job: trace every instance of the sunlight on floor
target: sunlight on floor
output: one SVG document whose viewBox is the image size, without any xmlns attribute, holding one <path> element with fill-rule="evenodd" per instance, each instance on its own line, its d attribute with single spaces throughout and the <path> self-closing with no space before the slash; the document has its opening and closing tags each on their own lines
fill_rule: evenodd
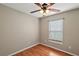
<svg viewBox="0 0 79 59">
<path fill-rule="evenodd" d="M 50 51 L 49 56 L 56 56 L 56 54 L 51 52 Z"/>
</svg>

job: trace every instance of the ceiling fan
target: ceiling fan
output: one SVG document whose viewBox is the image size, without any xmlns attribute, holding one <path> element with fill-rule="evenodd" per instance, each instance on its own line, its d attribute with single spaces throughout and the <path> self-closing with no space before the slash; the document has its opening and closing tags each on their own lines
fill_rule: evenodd
<svg viewBox="0 0 79 59">
<path fill-rule="evenodd" d="M 42 11 L 43 15 L 45 15 L 47 11 L 57 12 L 61 11 L 60 10 L 52 8 L 49 8 L 55 4 L 56 3 L 33 3 L 36 5 L 40 7 L 40 9 L 30 12 L 30 13 L 34 13 L 37 12 Z"/>
</svg>

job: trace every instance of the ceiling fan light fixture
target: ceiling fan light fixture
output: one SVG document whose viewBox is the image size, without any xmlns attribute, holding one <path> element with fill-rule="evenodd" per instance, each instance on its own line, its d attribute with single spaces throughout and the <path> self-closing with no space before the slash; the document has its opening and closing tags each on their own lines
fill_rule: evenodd
<svg viewBox="0 0 79 59">
<path fill-rule="evenodd" d="M 43 14 L 43 10 L 42 10 L 39 12 Z"/>
<path fill-rule="evenodd" d="M 43 12 L 43 16 L 46 16 L 48 14 L 44 13 Z"/>
<path fill-rule="evenodd" d="M 49 10 L 46 10 L 46 13 L 49 13 Z"/>
<path fill-rule="evenodd" d="M 45 10 L 47 11 L 45 12 L 42 10 L 39 12 L 44 15 L 44 16 L 48 14 L 49 12 L 49 10 Z"/>
</svg>

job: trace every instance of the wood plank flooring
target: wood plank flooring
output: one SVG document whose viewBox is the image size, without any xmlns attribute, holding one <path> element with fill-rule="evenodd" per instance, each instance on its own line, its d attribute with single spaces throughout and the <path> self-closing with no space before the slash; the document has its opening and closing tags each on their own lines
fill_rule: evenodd
<svg viewBox="0 0 79 59">
<path fill-rule="evenodd" d="M 69 54 L 59 51 L 49 47 L 39 44 L 40 45 L 37 45 L 33 47 L 19 53 L 18 53 L 15 55 L 13 56 L 71 56 Z"/>
</svg>

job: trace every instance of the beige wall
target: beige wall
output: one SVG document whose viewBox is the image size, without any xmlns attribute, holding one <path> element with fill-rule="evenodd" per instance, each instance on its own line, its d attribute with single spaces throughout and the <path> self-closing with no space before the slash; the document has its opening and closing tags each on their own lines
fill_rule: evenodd
<svg viewBox="0 0 79 59">
<path fill-rule="evenodd" d="M 38 19 L 26 14 L 20 12 L 12 9 L 4 6 L 2 5 L 0 5 L 0 55 L 8 55 L 15 52 L 24 48 L 28 48 L 27 47 L 37 43 L 40 41 L 38 41 L 39 39 L 39 20 Z"/>
<path fill-rule="evenodd" d="M 52 16 L 54 15 L 40 19 L 41 25 L 40 24 L 41 29 L 40 33 L 41 32 L 40 36 L 41 34 L 41 43 L 47 44 L 47 45 L 58 48 L 62 50 L 66 51 L 79 55 L 79 45 L 78 47 L 79 43 L 79 9 L 75 9 L 75 10 L 70 11 L 56 15 Z M 59 19 L 60 18 L 64 18 L 64 37 L 63 44 L 59 44 L 48 41 L 48 20 Z M 71 49 L 67 48 L 70 46 L 71 46 Z"/>
</svg>

